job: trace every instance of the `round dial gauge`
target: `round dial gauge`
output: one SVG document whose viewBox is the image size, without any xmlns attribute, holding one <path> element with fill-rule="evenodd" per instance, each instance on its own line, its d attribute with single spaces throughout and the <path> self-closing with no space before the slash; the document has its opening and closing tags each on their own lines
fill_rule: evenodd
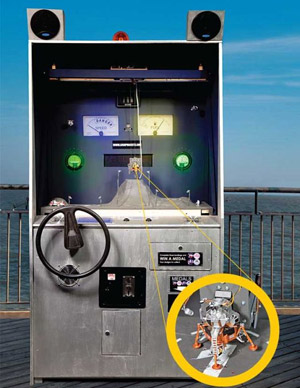
<svg viewBox="0 0 300 388">
<path fill-rule="evenodd" d="M 138 122 L 138 136 L 173 136 L 173 115 L 140 115 Z"/>
<path fill-rule="evenodd" d="M 65 159 L 65 163 L 68 169 L 73 170 L 73 171 L 81 169 L 84 163 L 84 158 L 82 154 L 78 151 L 73 151 L 68 153 Z"/>
<path fill-rule="evenodd" d="M 177 169 L 183 171 L 181 170 L 186 170 L 191 166 L 192 162 L 192 160 L 191 155 L 186 152 L 182 152 L 177 154 L 176 154 L 174 158 L 174 164 Z"/>
<path fill-rule="evenodd" d="M 83 132 L 84 136 L 119 136 L 119 129 L 118 116 L 83 116 Z"/>
</svg>

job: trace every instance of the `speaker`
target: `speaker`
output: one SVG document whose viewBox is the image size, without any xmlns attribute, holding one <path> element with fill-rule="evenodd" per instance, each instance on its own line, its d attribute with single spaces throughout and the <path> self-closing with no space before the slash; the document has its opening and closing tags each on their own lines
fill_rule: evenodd
<svg viewBox="0 0 300 388">
<path fill-rule="evenodd" d="M 225 11 L 189 11 L 187 17 L 187 41 L 222 41 L 223 37 L 223 29 L 224 23 Z"/>
<path fill-rule="evenodd" d="M 30 40 L 65 40 L 65 30 L 64 13 L 62 10 L 46 9 L 27 9 L 27 17 L 29 37 Z"/>
</svg>

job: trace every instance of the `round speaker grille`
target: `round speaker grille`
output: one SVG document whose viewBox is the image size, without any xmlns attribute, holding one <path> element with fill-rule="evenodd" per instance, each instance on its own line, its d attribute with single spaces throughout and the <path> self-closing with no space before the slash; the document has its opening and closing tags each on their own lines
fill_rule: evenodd
<svg viewBox="0 0 300 388">
<path fill-rule="evenodd" d="M 209 11 L 205 11 L 198 14 L 194 19 L 191 26 L 193 34 L 199 39 L 203 41 L 208 41 L 214 38 L 219 32 L 221 28 L 221 22 L 219 17 L 216 13 Z"/>
<path fill-rule="evenodd" d="M 39 10 L 32 16 L 30 24 L 32 30 L 35 35 L 41 39 L 45 40 L 49 40 L 54 38 L 58 33 L 60 29 L 60 23 L 58 18 L 52 11 L 46 10 Z"/>
</svg>

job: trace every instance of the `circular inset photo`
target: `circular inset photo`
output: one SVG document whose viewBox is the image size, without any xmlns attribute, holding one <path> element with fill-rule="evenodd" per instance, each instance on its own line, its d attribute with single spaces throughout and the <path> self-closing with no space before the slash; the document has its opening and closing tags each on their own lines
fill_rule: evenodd
<svg viewBox="0 0 300 388">
<path fill-rule="evenodd" d="M 271 360 L 277 346 L 279 334 L 279 326 L 277 314 L 274 305 L 262 289 L 254 282 L 236 275 L 218 274 L 206 276 L 193 282 L 181 292 L 175 300 L 169 313 L 167 328 L 168 345 L 175 360 L 182 369 L 191 377 L 206 384 L 217 386 L 231 386 L 242 383 L 251 379 L 264 369 Z"/>
</svg>

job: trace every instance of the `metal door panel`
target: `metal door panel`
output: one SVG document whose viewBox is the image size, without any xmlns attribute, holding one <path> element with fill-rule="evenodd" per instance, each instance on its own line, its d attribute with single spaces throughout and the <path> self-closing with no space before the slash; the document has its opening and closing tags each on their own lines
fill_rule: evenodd
<svg viewBox="0 0 300 388">
<path fill-rule="evenodd" d="M 141 350 L 140 337 L 141 337 L 140 314 L 140 310 L 132 310 L 128 311 L 102 311 L 103 332 L 102 333 L 102 355 L 127 355 L 132 356 L 141 354 Z"/>
</svg>

